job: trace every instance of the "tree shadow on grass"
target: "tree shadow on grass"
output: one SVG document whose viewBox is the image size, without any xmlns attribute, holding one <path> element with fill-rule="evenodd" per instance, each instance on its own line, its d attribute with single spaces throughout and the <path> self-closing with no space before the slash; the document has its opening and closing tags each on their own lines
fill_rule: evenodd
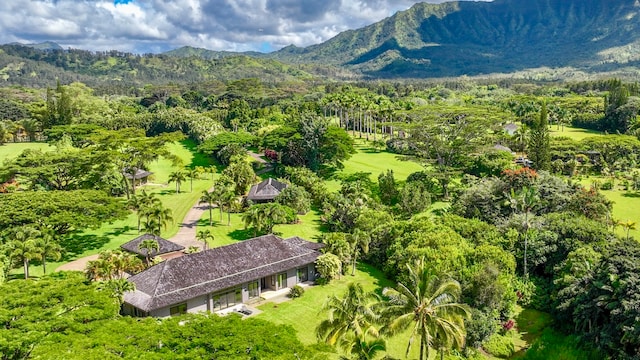
<svg viewBox="0 0 640 360">
<path fill-rule="evenodd" d="M 386 287 L 394 287 L 396 284 L 392 281 L 388 279 L 382 271 L 368 264 L 362 262 L 358 262 L 356 266 L 357 270 L 367 274 L 376 280 L 374 281 L 374 285 L 376 285 L 376 289 L 374 291 L 377 295 L 382 296 L 382 290 Z M 349 273 L 344 277 L 351 276 L 349 271 Z"/>
<path fill-rule="evenodd" d="M 72 234 L 61 240 L 60 244 L 63 248 L 65 250 L 63 255 L 61 261 L 69 261 L 77 258 L 79 255 L 88 250 L 100 249 L 110 241 L 110 238 L 104 235 L 87 234 L 83 234 L 75 233 L 77 234 Z"/>
<path fill-rule="evenodd" d="M 255 237 L 254 235 L 254 230 L 251 228 L 247 229 L 239 229 L 229 232 L 228 234 L 233 240 L 240 241 L 249 239 Z"/>
<path fill-rule="evenodd" d="M 640 193 L 638 192 L 626 192 L 622 194 L 623 197 L 634 198 L 640 198 Z"/>
<path fill-rule="evenodd" d="M 214 166 L 217 172 L 223 171 L 224 166 L 207 155 L 198 151 L 196 142 L 190 139 L 186 139 L 179 142 L 193 155 L 192 160 L 190 164 L 186 166 L 193 169 L 197 166 L 207 167 Z"/>
</svg>

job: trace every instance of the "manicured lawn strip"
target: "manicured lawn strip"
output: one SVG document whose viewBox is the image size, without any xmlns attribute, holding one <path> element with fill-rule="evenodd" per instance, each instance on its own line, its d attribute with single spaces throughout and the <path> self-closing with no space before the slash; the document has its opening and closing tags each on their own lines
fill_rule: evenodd
<svg viewBox="0 0 640 360">
<path fill-rule="evenodd" d="M 357 152 L 348 160 L 344 162 L 344 168 L 336 172 L 331 179 L 327 179 L 326 184 L 330 191 L 337 191 L 340 187 L 339 177 L 360 172 L 366 172 L 371 173 L 370 177 L 372 181 L 377 183 L 378 175 L 389 170 L 393 170 L 396 181 L 404 181 L 411 173 L 424 170 L 423 166 L 406 156 L 383 151 L 376 152 L 369 142 L 363 139 L 355 139 L 355 143 Z"/>
<path fill-rule="evenodd" d="M 599 136 L 605 136 L 605 134 L 599 131 L 577 128 L 569 127 L 565 126 L 563 130 L 562 128 L 558 129 L 554 124 L 550 128 L 550 135 L 556 137 L 567 137 L 577 141 L 581 140 L 588 137 Z"/>
<path fill-rule="evenodd" d="M 309 345 L 317 342 L 315 329 L 320 322 L 325 319 L 327 313 L 320 311 L 327 297 L 334 295 L 342 296 L 346 290 L 349 283 L 356 282 L 362 284 L 365 290 L 380 293 L 382 288 L 395 285 L 378 270 L 366 264 L 359 264 L 355 276 L 347 275 L 333 281 L 328 285 L 308 287 L 302 297 L 279 304 L 268 302 L 258 307 L 263 312 L 256 317 L 276 323 L 290 325 L 296 330 L 299 339 L 305 344 Z M 405 354 L 408 338 L 404 333 L 387 340 L 387 353 L 395 358 L 405 358 Z M 415 343 L 409 358 L 417 358 L 419 347 Z"/>
<path fill-rule="evenodd" d="M 29 149 L 37 149 L 45 151 L 52 150 L 53 148 L 49 144 L 45 143 L 27 142 L 21 143 L 6 143 L 0 146 L 0 164 L 3 164 L 6 159 L 14 158 L 21 154 L 24 150 Z"/>
</svg>

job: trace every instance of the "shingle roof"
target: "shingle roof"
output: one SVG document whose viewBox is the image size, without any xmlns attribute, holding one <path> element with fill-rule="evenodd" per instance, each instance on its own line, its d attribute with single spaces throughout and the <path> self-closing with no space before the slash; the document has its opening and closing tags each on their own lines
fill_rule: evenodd
<svg viewBox="0 0 640 360">
<path fill-rule="evenodd" d="M 272 200 L 279 195 L 281 191 L 285 189 L 288 185 L 271 178 L 268 178 L 260 183 L 251 187 L 247 199 L 252 200 Z"/>
<path fill-rule="evenodd" d="M 136 290 L 123 295 L 125 302 L 145 311 L 150 311 L 188 300 L 199 296 L 228 288 L 250 281 L 255 280 L 314 262 L 320 254 L 305 240 L 298 238 L 282 239 L 274 235 L 266 235 L 237 243 L 200 252 L 165 261 L 129 278 L 136 285 Z"/>
<path fill-rule="evenodd" d="M 150 254 L 151 257 L 172 252 L 185 250 L 184 246 L 182 246 L 157 236 L 150 234 L 144 234 L 120 246 L 125 250 L 135 253 L 142 256 L 146 256 L 146 249 L 140 250 L 139 245 L 145 240 L 152 239 L 157 241 L 159 246 L 158 251 L 153 250 Z"/>
<path fill-rule="evenodd" d="M 152 172 L 147 171 L 143 169 L 135 169 L 136 171 L 133 177 L 129 169 L 124 169 L 123 173 L 126 178 L 130 180 L 133 178 L 137 180 L 147 177 L 153 174 Z"/>
</svg>

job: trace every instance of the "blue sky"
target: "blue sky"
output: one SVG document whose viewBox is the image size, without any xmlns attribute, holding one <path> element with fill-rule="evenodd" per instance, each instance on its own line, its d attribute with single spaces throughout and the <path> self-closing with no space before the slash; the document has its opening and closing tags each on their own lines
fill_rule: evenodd
<svg viewBox="0 0 640 360">
<path fill-rule="evenodd" d="M 325 41 L 343 31 L 362 27 L 378 21 L 415 4 L 414 0 L 170 0 L 2 0 L 3 5 L 0 9 L 0 43 L 20 42 L 31 43 L 54 41 L 62 46 L 90 50 L 116 50 L 140 53 L 161 52 L 183 46 L 199 47 L 214 50 L 241 51 L 274 51 L 288 45 L 307 46 Z M 427 2 L 442 2 L 442 0 L 431 0 Z"/>
</svg>

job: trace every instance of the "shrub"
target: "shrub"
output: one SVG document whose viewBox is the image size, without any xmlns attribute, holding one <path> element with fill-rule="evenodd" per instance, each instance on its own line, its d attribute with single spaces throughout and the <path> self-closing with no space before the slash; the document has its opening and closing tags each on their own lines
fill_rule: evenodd
<svg viewBox="0 0 640 360">
<path fill-rule="evenodd" d="M 296 285 L 290 289 L 289 296 L 291 298 L 297 298 L 301 297 L 304 293 L 304 289 L 299 285 Z"/>
<path fill-rule="evenodd" d="M 503 336 L 498 334 L 494 334 L 484 343 L 483 348 L 489 353 L 497 357 L 504 358 L 508 358 L 515 353 L 515 346 L 512 337 L 508 336 Z"/>
</svg>

